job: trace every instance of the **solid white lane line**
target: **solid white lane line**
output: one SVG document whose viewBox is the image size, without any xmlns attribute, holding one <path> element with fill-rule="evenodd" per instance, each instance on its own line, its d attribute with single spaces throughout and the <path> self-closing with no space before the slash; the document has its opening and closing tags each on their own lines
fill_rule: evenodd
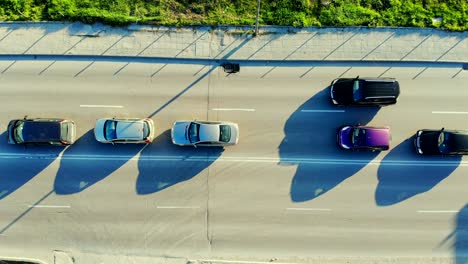
<svg viewBox="0 0 468 264">
<path fill-rule="evenodd" d="M 274 259 L 273 257 L 272 260 L 267 262 L 267 261 L 261 262 L 263 261 L 252 261 L 234 260 L 214 259 L 199 259 L 196 261 L 191 261 L 189 262 L 212 263 L 216 263 L 243 264 L 271 264 Z M 279 261 L 281 262 L 275 262 L 273 263 L 282 264 L 296 264 L 298 263 L 289 262 L 285 262 Z"/>
<path fill-rule="evenodd" d="M 454 111 L 432 111 L 433 114 L 468 114 L 468 112 Z"/>
<path fill-rule="evenodd" d="M 213 111 L 243 111 L 252 112 L 256 110 L 254 109 L 249 109 L 233 108 L 212 108 Z"/>
<path fill-rule="evenodd" d="M 343 113 L 346 111 L 344 110 L 322 110 L 318 109 L 314 110 L 310 109 L 303 109 L 305 110 L 301 110 L 301 112 L 308 113 Z"/>
<path fill-rule="evenodd" d="M 468 167 L 468 161 L 438 161 L 398 160 L 387 160 L 377 159 L 371 160 L 318 158 L 314 158 L 262 157 L 213 156 L 153 156 L 116 155 L 95 154 L 79 155 L 68 154 L 64 155 L 34 154 L 0 153 L 0 159 L 10 159 L 27 158 L 67 160 L 114 160 L 137 161 L 169 161 L 212 162 L 239 162 L 262 163 L 284 163 L 307 164 L 330 165 L 359 165 L 382 166 L 402 166 L 451 167 Z"/>
<path fill-rule="evenodd" d="M 196 262 L 201 263 L 227 263 L 232 264 L 230 263 L 237 264 L 269 264 L 273 263 L 280 264 L 296 264 L 298 263 L 290 262 L 282 262 L 284 261 L 276 262 L 275 260 L 275 258 L 272 258 L 271 261 L 255 261 L 247 260 L 249 261 L 243 260 L 234 260 L 214 259 L 197 259 L 197 261 L 189 261 L 192 263 Z M 271 262 L 274 261 L 275 261 L 275 262 Z"/>
<path fill-rule="evenodd" d="M 115 155 L 111 154 L 107 155 L 93 154 L 84 154 L 82 155 L 78 154 L 75 154 L 71 155 L 66 155 L 61 157 L 64 158 L 68 156 L 68 157 L 77 158 L 88 158 L 90 159 L 103 157 L 102 158 L 108 157 L 111 158 L 128 158 L 133 157 L 135 156 L 125 155 Z M 178 159 L 191 158 L 189 157 L 179 156 L 173 155 L 175 156 L 161 155 L 157 155 L 153 156 L 147 156 L 149 157 L 153 157 L 159 159 Z M 2 154 L 3 153 L 0 153 L 0 157 Z M 202 157 L 207 157 L 205 156 L 199 156 Z"/>
<path fill-rule="evenodd" d="M 332 211 L 331 209 L 323 208 L 286 208 L 286 210 L 297 211 Z"/>
<path fill-rule="evenodd" d="M 201 207 L 197 206 L 157 206 L 157 209 L 198 209 Z"/>
<path fill-rule="evenodd" d="M 87 108 L 123 108 L 123 106 L 117 105 L 80 105 L 80 107 Z"/>
<path fill-rule="evenodd" d="M 460 211 L 456 210 L 418 210 L 418 213 L 457 213 Z"/>
<path fill-rule="evenodd" d="M 27 207 L 32 208 L 30 207 L 37 208 L 70 208 L 70 206 L 68 205 L 30 205 Z"/>
</svg>

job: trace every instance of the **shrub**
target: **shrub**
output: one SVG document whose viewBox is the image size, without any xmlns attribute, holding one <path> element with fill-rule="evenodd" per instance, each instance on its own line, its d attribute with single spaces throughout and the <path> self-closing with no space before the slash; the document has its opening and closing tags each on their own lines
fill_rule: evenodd
<svg viewBox="0 0 468 264">
<path fill-rule="evenodd" d="M 75 4 L 75 1 L 71 0 L 52 0 L 49 2 L 48 11 L 48 18 L 51 20 L 72 20 L 76 17 L 77 8 Z"/>
<path fill-rule="evenodd" d="M 163 25 L 191 25 L 204 24 L 217 25 L 221 24 L 242 25 L 253 25 L 256 17 L 257 0 L 0 0 L 0 19 L 13 21 L 18 20 L 27 20 L 31 21 L 44 20 L 72 21 L 77 20 L 87 23 L 101 22 L 113 25 L 125 25 L 135 21 Z M 313 0 L 262 0 L 259 20 L 261 24 L 292 26 L 296 27 L 325 25 L 330 26 L 392 26 L 415 27 L 438 27 L 453 30 L 468 30 L 468 2 L 463 0 Z M 434 17 L 443 18 L 439 24 L 431 22 Z"/>
<path fill-rule="evenodd" d="M 322 8 L 319 16 L 319 20 L 323 25 L 334 26 L 376 26 L 381 25 L 381 18 L 379 13 L 373 10 L 357 5 L 350 3 L 337 2 L 336 4 L 332 4 L 327 8 Z"/>
<path fill-rule="evenodd" d="M 456 30 L 461 31 L 468 29 L 468 4 L 464 3 L 459 3 L 460 5 L 459 10 L 454 10 L 454 7 L 450 8 L 446 3 L 442 3 L 431 6 L 432 10 L 432 17 L 438 17 L 442 18 L 440 25 L 435 25 L 433 26 L 445 28 L 452 30 Z"/>
<path fill-rule="evenodd" d="M 19 20 L 26 21 L 34 21 L 41 20 L 43 11 L 46 5 L 42 4 L 35 4 L 33 0 L 0 0 L 0 6 L 3 8 L 0 14 L 4 20 L 10 20 L 15 21 Z"/>
<path fill-rule="evenodd" d="M 432 18 L 431 13 L 423 7 L 421 3 L 413 3 L 409 1 L 391 0 L 391 7 L 383 11 L 382 15 L 385 25 L 399 26 L 408 27 L 424 27 L 432 25 Z"/>
</svg>

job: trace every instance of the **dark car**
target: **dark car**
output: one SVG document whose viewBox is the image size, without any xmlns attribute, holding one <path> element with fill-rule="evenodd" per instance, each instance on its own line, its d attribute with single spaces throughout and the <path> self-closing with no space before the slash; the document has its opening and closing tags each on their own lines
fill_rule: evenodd
<svg viewBox="0 0 468 264">
<path fill-rule="evenodd" d="M 75 139 L 75 125 L 73 121 L 55 118 L 26 118 L 20 119 L 11 120 L 8 125 L 8 144 L 33 144 L 56 145 L 69 145 L 74 143 Z"/>
<path fill-rule="evenodd" d="M 452 130 L 447 130 L 443 128 L 438 130 L 426 129 L 418 130 L 415 135 L 414 144 L 416 150 L 418 154 L 425 155 L 468 155 L 468 131 Z"/>
<path fill-rule="evenodd" d="M 354 126 L 350 125 L 346 125 L 339 128 L 337 134 L 337 142 L 340 148 L 345 149 L 358 149 L 381 150 L 388 150 L 390 143 L 390 129 L 387 127 L 380 127 L 362 126 L 358 125 Z"/>
<path fill-rule="evenodd" d="M 399 83 L 393 78 L 359 78 L 359 76 L 355 78 L 340 78 L 336 79 L 331 83 L 330 92 L 331 102 L 336 105 L 386 105 L 395 104 L 400 93 Z"/>
</svg>

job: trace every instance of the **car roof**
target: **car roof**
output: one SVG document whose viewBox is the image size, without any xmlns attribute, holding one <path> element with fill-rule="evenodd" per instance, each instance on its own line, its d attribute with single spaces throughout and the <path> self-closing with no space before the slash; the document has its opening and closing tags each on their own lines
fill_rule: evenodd
<svg viewBox="0 0 468 264">
<path fill-rule="evenodd" d="M 220 130 L 220 125 L 218 124 L 214 124 L 198 123 L 200 124 L 199 133 L 199 138 L 201 142 L 219 142 Z"/>
<path fill-rule="evenodd" d="M 362 88 L 363 96 L 366 98 L 394 98 L 398 96 L 398 91 L 396 86 L 397 86 L 396 82 L 391 81 L 373 80 L 364 80 L 364 84 Z"/>
<path fill-rule="evenodd" d="M 116 126 L 116 130 L 117 138 L 120 139 L 143 139 L 144 126 L 144 122 L 141 120 L 114 120 L 117 122 Z"/>
<path fill-rule="evenodd" d="M 456 131 L 445 131 L 451 133 L 452 136 L 450 140 L 451 145 L 453 149 L 453 151 L 468 151 L 468 132 Z"/>
<path fill-rule="evenodd" d="M 385 127 L 374 127 L 362 126 L 358 126 L 358 128 L 367 130 L 366 131 L 366 141 L 365 146 L 380 147 L 387 147 L 389 146 L 390 132 L 389 128 Z"/>
<path fill-rule="evenodd" d="M 61 121 L 54 120 L 54 121 L 43 119 L 38 119 L 34 120 L 24 120 L 23 131 L 22 129 L 23 138 L 25 142 L 41 142 L 56 141 L 60 141 L 61 127 Z"/>
</svg>

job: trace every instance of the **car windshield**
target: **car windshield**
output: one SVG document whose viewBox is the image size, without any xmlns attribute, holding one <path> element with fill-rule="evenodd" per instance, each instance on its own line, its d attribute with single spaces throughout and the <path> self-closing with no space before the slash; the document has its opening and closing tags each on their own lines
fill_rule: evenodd
<svg viewBox="0 0 468 264">
<path fill-rule="evenodd" d="M 445 153 L 450 151 L 450 147 L 449 143 L 450 137 L 451 139 L 450 133 L 449 133 L 442 131 L 441 131 L 438 138 L 438 146 L 439 150 L 441 153 Z"/>
<path fill-rule="evenodd" d="M 17 143 L 21 143 L 24 142 L 23 135 L 22 130 L 23 132 L 24 122 L 22 121 L 18 121 L 15 126 L 14 129 L 14 138 Z"/>
<path fill-rule="evenodd" d="M 353 131 L 351 139 L 353 145 L 356 146 L 361 146 L 365 145 L 366 139 L 366 131 L 365 129 L 355 128 Z"/>
<path fill-rule="evenodd" d="M 230 126 L 226 125 L 220 125 L 220 136 L 219 140 L 222 142 L 229 142 L 231 137 L 231 130 Z"/>
<path fill-rule="evenodd" d="M 353 84 L 353 99 L 355 102 L 360 101 L 363 99 L 362 89 L 359 88 L 361 88 L 363 83 L 359 80 L 356 79 Z"/>
<path fill-rule="evenodd" d="M 145 138 L 149 136 L 150 129 L 149 126 L 148 122 L 143 122 L 143 137 Z"/>
<path fill-rule="evenodd" d="M 191 123 L 188 130 L 188 136 L 189 140 L 191 143 L 195 143 L 200 141 L 199 136 L 199 132 L 200 124 L 195 123 Z"/>
<path fill-rule="evenodd" d="M 68 123 L 61 123 L 60 126 L 61 127 L 60 136 L 61 140 L 65 141 L 69 141 L 68 134 L 69 136 L 69 131 L 71 128 L 70 126 L 71 124 L 67 122 Z"/>
<path fill-rule="evenodd" d="M 104 129 L 104 134 L 106 139 L 108 140 L 112 140 L 116 139 L 117 135 L 116 134 L 116 123 L 118 122 L 109 120 L 105 122 Z"/>
</svg>

